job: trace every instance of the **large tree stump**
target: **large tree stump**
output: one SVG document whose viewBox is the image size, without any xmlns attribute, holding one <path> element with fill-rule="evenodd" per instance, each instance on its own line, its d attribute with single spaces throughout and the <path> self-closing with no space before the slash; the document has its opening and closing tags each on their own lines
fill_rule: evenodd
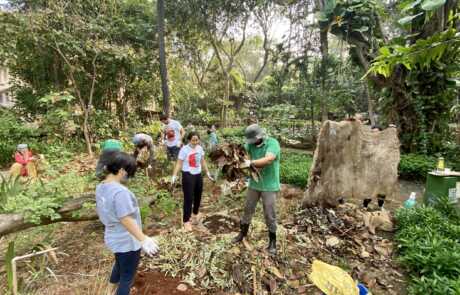
<svg viewBox="0 0 460 295">
<path fill-rule="evenodd" d="M 340 122 L 326 121 L 320 131 L 309 178 L 309 184 L 305 193 L 303 203 L 304 207 L 315 205 L 330 206 L 337 206 L 339 199 L 358 199 L 373 198 L 378 194 L 385 195 L 387 200 L 393 198 L 399 193 L 398 174 L 398 168 L 400 157 L 399 147 L 400 147 L 396 128 L 391 128 L 381 131 L 373 131 L 367 126 L 358 121 L 344 121 Z"/>
</svg>

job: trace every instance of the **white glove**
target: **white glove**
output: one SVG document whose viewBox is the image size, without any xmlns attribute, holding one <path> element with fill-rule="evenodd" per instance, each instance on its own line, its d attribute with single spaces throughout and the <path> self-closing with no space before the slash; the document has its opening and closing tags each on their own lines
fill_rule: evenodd
<svg viewBox="0 0 460 295">
<path fill-rule="evenodd" d="M 207 176 L 211 181 L 215 181 L 215 180 L 210 172 L 207 172 Z"/>
<path fill-rule="evenodd" d="M 172 176 L 171 181 L 172 185 L 173 184 L 176 182 L 177 177 L 176 176 Z"/>
<path fill-rule="evenodd" d="M 251 165 L 251 160 L 245 160 L 243 164 L 242 166 L 241 164 L 241 168 L 249 168 Z"/>
<path fill-rule="evenodd" d="M 159 247 L 157 242 L 154 238 L 148 237 L 141 242 L 142 251 L 143 250 L 148 256 L 152 256 L 154 255 L 159 251 Z"/>
</svg>

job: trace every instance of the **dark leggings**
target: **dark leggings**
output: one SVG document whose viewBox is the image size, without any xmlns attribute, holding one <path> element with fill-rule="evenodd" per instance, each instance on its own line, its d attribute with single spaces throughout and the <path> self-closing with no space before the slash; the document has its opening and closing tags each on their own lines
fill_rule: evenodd
<svg viewBox="0 0 460 295">
<path fill-rule="evenodd" d="M 193 208 L 193 214 L 198 214 L 201 201 L 203 186 L 203 179 L 201 173 L 196 175 L 192 175 L 191 173 L 187 172 L 182 172 L 182 187 L 184 195 L 183 216 L 183 221 L 184 223 L 189 221 L 192 213 L 192 206 Z"/>
<path fill-rule="evenodd" d="M 132 286 L 139 262 L 140 258 L 140 250 L 136 251 L 133 251 L 121 253 L 115 253 L 115 261 L 110 278 L 110 283 L 115 284 L 119 284 L 115 295 L 129 295 L 131 286 Z"/>
</svg>

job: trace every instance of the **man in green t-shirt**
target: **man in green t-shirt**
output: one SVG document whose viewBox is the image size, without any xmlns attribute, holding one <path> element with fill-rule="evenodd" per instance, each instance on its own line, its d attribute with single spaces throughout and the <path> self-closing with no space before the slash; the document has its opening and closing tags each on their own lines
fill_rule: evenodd
<svg viewBox="0 0 460 295">
<path fill-rule="evenodd" d="M 268 250 L 270 254 L 276 254 L 276 231 L 277 227 L 276 222 L 276 198 L 277 194 L 280 190 L 280 145 L 276 139 L 266 136 L 263 130 L 256 123 L 247 127 L 245 132 L 246 142 L 245 147 L 250 157 L 246 162 L 246 166 L 254 166 L 260 169 L 261 178 L 257 181 L 251 178 L 250 180 L 246 198 L 244 213 L 241 219 L 240 232 L 238 236 L 234 238 L 233 242 L 238 243 L 242 241 L 247 234 L 253 216 L 259 199 L 262 199 L 265 221 L 269 231 L 269 243 Z"/>
</svg>

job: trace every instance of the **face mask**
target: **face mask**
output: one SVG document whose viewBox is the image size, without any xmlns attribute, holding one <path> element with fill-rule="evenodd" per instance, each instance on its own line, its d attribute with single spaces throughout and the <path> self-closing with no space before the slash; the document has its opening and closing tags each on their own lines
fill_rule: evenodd
<svg viewBox="0 0 460 295">
<path fill-rule="evenodd" d="M 260 142 L 256 142 L 255 146 L 256 144 L 256 147 L 261 147 L 263 144 L 263 140 L 260 140 Z"/>
</svg>

